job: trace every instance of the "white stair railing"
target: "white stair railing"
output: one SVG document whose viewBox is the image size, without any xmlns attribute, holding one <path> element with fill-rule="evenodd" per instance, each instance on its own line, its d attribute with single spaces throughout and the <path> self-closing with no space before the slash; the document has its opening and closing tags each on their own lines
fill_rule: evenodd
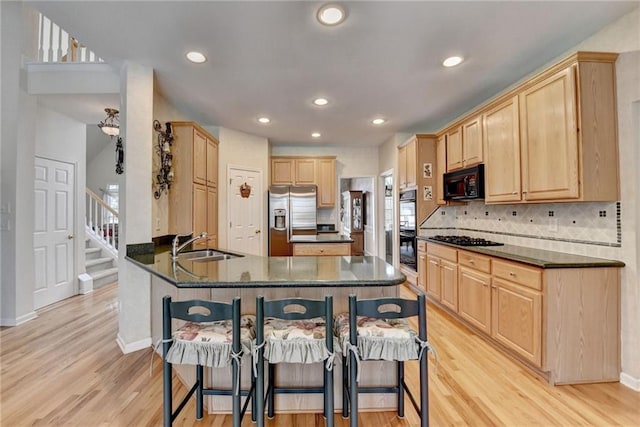
<svg viewBox="0 0 640 427">
<path fill-rule="evenodd" d="M 118 229 L 119 213 L 109 206 L 96 194 L 87 188 L 86 191 L 86 212 L 85 223 L 87 232 L 93 234 L 97 239 L 101 241 L 112 250 L 117 253 L 118 247 Z"/>
<path fill-rule="evenodd" d="M 59 62 L 82 63 L 104 62 L 103 60 L 60 27 L 42 14 L 39 15 L 38 54 L 38 60 L 41 62 Z"/>
</svg>

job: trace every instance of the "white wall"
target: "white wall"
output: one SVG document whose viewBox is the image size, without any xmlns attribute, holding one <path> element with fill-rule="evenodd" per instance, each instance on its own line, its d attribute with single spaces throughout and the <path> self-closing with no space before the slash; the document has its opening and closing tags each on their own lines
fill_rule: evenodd
<svg viewBox="0 0 640 427">
<path fill-rule="evenodd" d="M 25 92 L 26 84 L 20 66 L 28 55 L 33 44 L 32 27 L 28 24 L 33 23 L 33 11 L 20 2 L 0 2 L 1 18 L 0 30 L 1 82 L 2 86 L 1 109 L 1 152 L 0 183 L 1 187 L 0 214 L 1 282 L 0 325 L 13 325 L 26 321 L 35 316 L 33 309 L 33 210 L 34 153 L 35 143 L 36 99 Z"/>
<path fill-rule="evenodd" d="M 96 143 L 103 148 L 92 158 L 87 158 L 86 173 L 86 186 L 92 191 L 99 196 L 103 195 L 101 190 L 105 190 L 108 184 L 114 184 L 118 182 L 118 177 L 115 171 L 115 154 L 116 138 L 112 139 L 100 131 L 98 126 L 86 125 L 86 137 L 88 142 L 91 139 L 97 139 Z M 125 162 L 126 160 L 126 152 L 125 154 Z"/>
<path fill-rule="evenodd" d="M 77 237 L 74 242 L 75 264 L 74 278 L 85 271 L 84 232 L 86 173 L 86 125 L 76 120 L 42 106 L 38 105 L 35 139 L 35 155 L 49 159 L 75 164 L 75 215 L 74 235 Z"/>
<path fill-rule="evenodd" d="M 229 220 L 227 210 L 228 186 L 227 165 L 248 167 L 262 171 L 263 206 L 262 230 L 266 231 L 262 233 L 262 254 L 268 254 L 267 229 L 267 196 L 270 179 L 269 172 L 269 144 L 266 138 L 222 127 L 204 127 L 210 132 L 218 135 L 219 141 L 218 210 L 219 219 L 218 223 L 219 245 L 222 249 L 228 246 L 228 226 Z"/>
</svg>

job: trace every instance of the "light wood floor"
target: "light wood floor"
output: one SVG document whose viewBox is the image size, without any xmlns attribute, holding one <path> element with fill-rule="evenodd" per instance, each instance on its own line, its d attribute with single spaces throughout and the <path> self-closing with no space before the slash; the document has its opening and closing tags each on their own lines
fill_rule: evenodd
<svg viewBox="0 0 640 427">
<path fill-rule="evenodd" d="M 148 374 L 152 355 L 150 349 L 123 356 L 115 341 L 117 330 L 117 285 L 110 285 L 85 296 L 77 296 L 41 310 L 38 318 L 18 327 L 0 330 L 1 360 L 0 425 L 4 427 L 61 425 L 70 426 L 161 426 L 161 402 L 162 390 L 160 357 L 153 357 L 153 375 Z M 429 306 L 429 339 L 438 351 L 439 363 L 436 371 L 432 358 L 430 362 L 430 420 L 432 426 L 456 425 L 553 426 L 640 426 L 640 394 L 617 383 L 552 387 L 526 371 L 436 308 Z M 418 426 L 417 416 L 408 404 L 406 418 L 400 421 L 392 412 L 360 413 L 360 425 L 364 427 Z M 274 420 L 269 420 L 267 426 L 324 426 L 323 419 L 317 414 L 278 414 Z M 193 399 L 175 425 L 181 426 L 231 426 L 230 416 L 206 415 L 204 421 L 195 421 Z M 407 374 L 411 388 L 417 387 L 417 365 L 407 363 Z M 336 426 L 346 427 L 349 422 L 336 415 Z M 242 426 L 252 426 L 247 416 Z M 184 387 L 176 387 L 176 393 L 184 393 Z"/>
</svg>

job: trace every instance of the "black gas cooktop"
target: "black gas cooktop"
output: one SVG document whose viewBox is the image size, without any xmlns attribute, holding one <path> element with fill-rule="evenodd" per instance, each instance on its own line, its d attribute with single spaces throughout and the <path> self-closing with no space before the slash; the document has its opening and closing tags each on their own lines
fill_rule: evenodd
<svg viewBox="0 0 640 427">
<path fill-rule="evenodd" d="M 475 238 L 467 236 L 451 236 L 437 235 L 430 237 L 430 239 L 448 243 L 457 245 L 462 246 L 502 246 L 504 243 L 495 242 L 487 240 L 480 238 Z"/>
</svg>

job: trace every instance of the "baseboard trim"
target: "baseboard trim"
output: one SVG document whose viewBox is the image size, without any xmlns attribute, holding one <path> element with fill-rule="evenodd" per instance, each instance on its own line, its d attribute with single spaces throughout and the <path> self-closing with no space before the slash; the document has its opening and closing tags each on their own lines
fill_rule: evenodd
<svg viewBox="0 0 640 427">
<path fill-rule="evenodd" d="M 625 373 L 621 373 L 620 376 L 620 383 L 636 391 L 640 392 L 640 378 L 635 378 Z"/>
<path fill-rule="evenodd" d="M 20 325 L 34 319 L 38 317 L 37 313 L 34 311 L 30 312 L 14 319 L 5 319 L 7 318 L 0 319 L 0 326 L 11 326 L 11 327 Z"/>
<path fill-rule="evenodd" d="M 130 343 L 125 343 L 120 334 L 118 334 L 116 341 L 121 350 L 123 354 L 127 354 L 144 349 L 146 349 L 152 346 L 152 341 L 150 337 L 137 341 Z"/>
</svg>

